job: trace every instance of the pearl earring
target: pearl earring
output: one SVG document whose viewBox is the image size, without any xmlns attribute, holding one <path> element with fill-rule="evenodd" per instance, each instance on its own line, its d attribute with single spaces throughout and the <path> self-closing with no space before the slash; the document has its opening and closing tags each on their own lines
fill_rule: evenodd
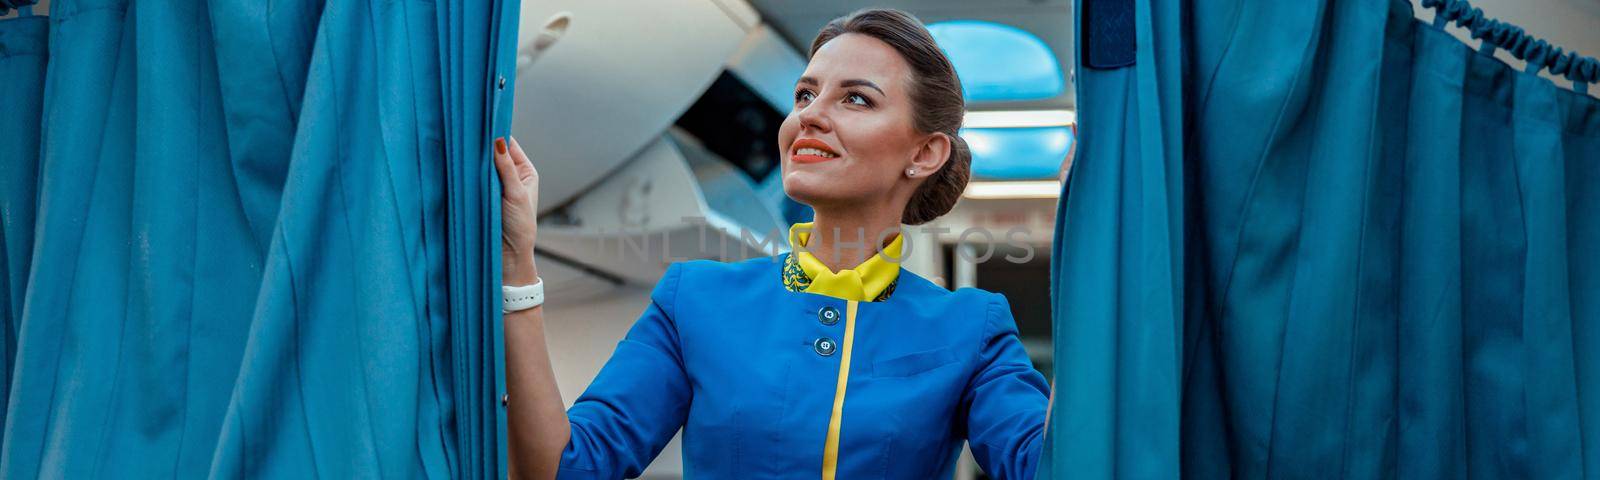
<svg viewBox="0 0 1600 480">
<path fill-rule="evenodd" d="M 906 176 L 909 177 L 914 177 L 916 173 L 917 172 L 915 168 L 908 168 L 906 171 Z"/>
</svg>

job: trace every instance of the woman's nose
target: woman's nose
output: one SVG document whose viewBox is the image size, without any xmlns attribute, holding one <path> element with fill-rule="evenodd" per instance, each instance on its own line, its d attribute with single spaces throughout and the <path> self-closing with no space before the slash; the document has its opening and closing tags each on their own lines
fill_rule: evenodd
<svg viewBox="0 0 1600 480">
<path fill-rule="evenodd" d="M 810 129 L 825 132 L 831 130 L 831 121 L 825 105 L 818 102 L 814 102 L 803 107 L 796 113 L 803 129 Z"/>
</svg>

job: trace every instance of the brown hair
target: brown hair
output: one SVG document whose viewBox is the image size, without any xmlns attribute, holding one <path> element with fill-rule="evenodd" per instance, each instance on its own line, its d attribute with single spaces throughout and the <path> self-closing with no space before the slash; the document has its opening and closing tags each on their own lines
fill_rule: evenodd
<svg viewBox="0 0 1600 480">
<path fill-rule="evenodd" d="M 910 94 L 914 107 L 914 128 L 925 133 L 941 132 L 950 137 L 951 147 L 947 163 L 918 186 L 903 212 L 901 222 L 912 225 L 923 224 L 949 212 L 954 206 L 964 190 L 970 176 L 971 155 L 966 143 L 958 134 L 965 114 L 964 97 L 960 82 L 953 66 L 923 24 L 909 13 L 892 9 L 864 9 L 831 21 L 819 31 L 810 48 L 811 56 L 826 42 L 846 33 L 862 34 L 883 41 L 899 53 L 912 68 L 913 78 Z"/>
</svg>

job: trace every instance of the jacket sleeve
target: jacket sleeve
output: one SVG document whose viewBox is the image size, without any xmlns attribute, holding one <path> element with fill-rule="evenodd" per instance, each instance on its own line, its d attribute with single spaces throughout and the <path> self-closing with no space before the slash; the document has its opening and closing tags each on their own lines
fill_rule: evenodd
<svg viewBox="0 0 1600 480">
<path fill-rule="evenodd" d="M 990 476 L 999 480 L 1032 480 L 1037 469 L 1043 441 L 1049 386 L 1044 376 L 1034 368 L 1018 336 L 1018 332 L 1007 301 L 1000 294 L 991 294 L 977 368 L 965 391 L 963 405 L 966 415 L 967 439 L 976 461 Z"/>
<path fill-rule="evenodd" d="M 568 444 L 562 455 L 557 479 L 614 479 L 638 477 L 685 422 L 691 396 L 674 315 L 674 309 L 682 264 L 672 264 L 652 292 L 650 304 L 618 345 L 597 376 L 568 411 L 571 433 Z"/>
</svg>

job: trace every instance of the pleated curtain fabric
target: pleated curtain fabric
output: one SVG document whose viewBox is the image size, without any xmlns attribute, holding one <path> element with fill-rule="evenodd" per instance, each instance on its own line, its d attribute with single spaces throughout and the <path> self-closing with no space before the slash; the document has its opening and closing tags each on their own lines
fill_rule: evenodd
<svg viewBox="0 0 1600 480">
<path fill-rule="evenodd" d="M 0 142 L 0 398 L 6 398 L 10 388 L 31 258 L 37 191 L 40 121 L 43 80 L 47 66 L 49 34 L 47 18 L 33 16 L 0 20 L 0 80 L 0 136 L 8 139 Z M 0 426 L 5 422 L 6 410 L 0 406 Z"/>
<path fill-rule="evenodd" d="M 1532 68 L 1558 74 L 1560 83 L 1517 69 L 1415 17 L 1414 6 L 1405 0 L 1321 0 L 1306 2 L 1079 0 L 1077 87 L 1081 142 L 1059 212 L 1055 255 L 1056 397 L 1042 478 L 1600 478 L 1600 100 L 1577 92 L 1597 78 L 1580 58 L 1522 49 Z"/>
<path fill-rule="evenodd" d="M 1083 0 L 1075 6 L 1080 22 L 1075 83 L 1080 135 L 1076 155 L 1058 205 L 1051 269 L 1054 322 L 1054 403 L 1037 478 L 1177 478 L 1183 364 L 1185 231 L 1186 225 L 1183 96 L 1182 57 L 1157 53 L 1184 51 L 1179 0 L 1101 2 Z"/>
<path fill-rule="evenodd" d="M 203 1 L 55 0 L 46 15 L 0 20 L 0 200 L 3 204 L 5 351 L 8 392 L 0 448 L 0 478 L 504 478 L 498 291 L 487 288 L 500 273 L 485 240 L 498 236 L 488 139 L 508 132 L 518 3 L 505 1 Z"/>
</svg>

